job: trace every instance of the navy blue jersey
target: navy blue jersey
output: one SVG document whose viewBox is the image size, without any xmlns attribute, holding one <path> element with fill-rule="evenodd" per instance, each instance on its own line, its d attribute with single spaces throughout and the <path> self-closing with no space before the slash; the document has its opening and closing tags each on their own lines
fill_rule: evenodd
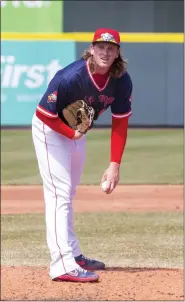
<svg viewBox="0 0 185 302">
<path fill-rule="evenodd" d="M 87 62 L 83 58 L 74 62 L 63 69 L 58 71 L 50 82 L 46 91 L 37 107 L 38 110 L 47 116 L 52 118 L 59 117 L 63 119 L 62 110 L 68 105 L 78 100 L 85 100 L 87 104 L 94 108 L 97 116 L 104 112 L 110 105 L 111 107 L 112 115 L 116 117 L 122 117 L 131 115 L 131 104 L 132 82 L 129 75 L 126 71 L 121 78 L 108 77 L 104 87 L 100 88 L 94 80 L 89 70 Z"/>
</svg>

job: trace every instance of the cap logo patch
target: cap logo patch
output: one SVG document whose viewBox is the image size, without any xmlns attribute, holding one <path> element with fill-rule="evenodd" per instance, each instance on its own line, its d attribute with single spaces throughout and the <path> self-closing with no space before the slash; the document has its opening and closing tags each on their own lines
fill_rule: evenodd
<svg viewBox="0 0 185 302">
<path fill-rule="evenodd" d="M 102 35 L 101 33 L 101 38 L 100 38 L 95 41 L 102 41 L 116 43 L 117 45 L 117 43 L 113 35 L 109 33 L 103 33 Z"/>
<path fill-rule="evenodd" d="M 115 41 L 114 36 L 108 33 L 105 33 L 101 34 L 101 36 L 102 37 L 104 41 L 113 41 L 111 40 Z"/>
</svg>

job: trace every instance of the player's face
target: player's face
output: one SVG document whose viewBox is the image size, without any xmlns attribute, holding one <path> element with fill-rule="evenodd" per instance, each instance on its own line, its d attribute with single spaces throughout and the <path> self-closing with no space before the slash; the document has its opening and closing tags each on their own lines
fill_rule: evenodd
<svg viewBox="0 0 185 302">
<path fill-rule="evenodd" d="M 90 52 L 91 50 L 91 55 L 93 55 L 94 60 L 98 67 L 104 69 L 109 69 L 116 58 L 118 58 L 119 52 L 119 50 L 117 46 L 111 43 L 103 42 L 99 42 L 94 45 L 91 45 Z"/>
</svg>

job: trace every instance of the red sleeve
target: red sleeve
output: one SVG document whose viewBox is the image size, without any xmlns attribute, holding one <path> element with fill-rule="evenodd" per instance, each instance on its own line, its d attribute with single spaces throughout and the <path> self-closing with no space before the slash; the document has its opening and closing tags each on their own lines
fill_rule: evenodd
<svg viewBox="0 0 185 302">
<path fill-rule="evenodd" d="M 71 139 L 74 137 L 75 131 L 75 130 L 66 125 L 62 120 L 58 117 L 54 119 L 46 116 L 41 113 L 37 110 L 36 111 L 36 116 L 45 124 L 53 130 Z"/>
<path fill-rule="evenodd" d="M 113 162 L 120 163 L 121 161 L 122 155 L 124 151 L 126 143 L 127 137 L 128 121 L 129 117 L 122 118 L 118 118 L 112 117 L 112 124 L 111 143 L 111 162 Z"/>
</svg>

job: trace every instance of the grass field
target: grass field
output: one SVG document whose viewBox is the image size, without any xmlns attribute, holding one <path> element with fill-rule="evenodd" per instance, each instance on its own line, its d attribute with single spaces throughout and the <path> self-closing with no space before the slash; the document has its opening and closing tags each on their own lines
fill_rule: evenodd
<svg viewBox="0 0 185 302">
<path fill-rule="evenodd" d="M 120 183 L 127 184 L 183 184 L 183 129 L 129 129 L 127 144 L 122 163 L 121 172 Z M 1 135 L 1 178 L 2 184 L 40 184 L 41 180 L 38 168 L 31 136 L 31 130 L 2 130 Z M 101 178 L 104 171 L 107 167 L 109 162 L 110 136 L 110 129 L 104 129 L 98 130 L 94 129 L 87 134 L 87 154 L 86 163 L 81 181 L 82 184 L 99 184 Z"/>
<path fill-rule="evenodd" d="M 133 213 L 105 213 L 75 213 L 75 230 L 81 245 L 82 250 L 88 255 L 92 257 L 97 257 L 105 261 L 108 266 L 119 266 L 123 267 L 127 266 L 132 267 L 169 267 L 167 268 L 183 267 L 183 213 L 145 213 L 141 214 Z M 49 252 L 46 245 L 45 232 L 45 220 L 43 214 L 31 214 L 27 215 L 3 215 L 1 221 L 1 228 L 2 246 L 1 261 L 2 265 L 19 265 L 48 266 L 50 259 Z"/>
<path fill-rule="evenodd" d="M 108 267 L 130 267 L 183 268 L 183 212 L 177 212 L 132 213 L 126 212 L 90 212 L 88 213 L 75 213 L 75 230 L 83 252 L 90 257 L 103 259 Z M 129 129 L 128 140 L 121 168 L 121 178 L 120 183 L 127 184 L 183 184 L 183 129 Z M 1 236 L 2 240 L 1 261 L 2 265 L 12 265 L 49 266 L 50 256 L 46 241 L 45 219 L 44 214 L 35 214 L 31 214 L 2 215 L 1 222 Z M 1 137 L 2 167 L 1 174 L 2 184 L 40 184 L 41 180 L 36 159 L 30 130 L 3 130 Z M 106 129 L 96 130 L 87 133 L 87 158 L 81 184 L 99 184 L 102 174 L 109 164 L 109 158 L 110 130 Z"/>
</svg>

